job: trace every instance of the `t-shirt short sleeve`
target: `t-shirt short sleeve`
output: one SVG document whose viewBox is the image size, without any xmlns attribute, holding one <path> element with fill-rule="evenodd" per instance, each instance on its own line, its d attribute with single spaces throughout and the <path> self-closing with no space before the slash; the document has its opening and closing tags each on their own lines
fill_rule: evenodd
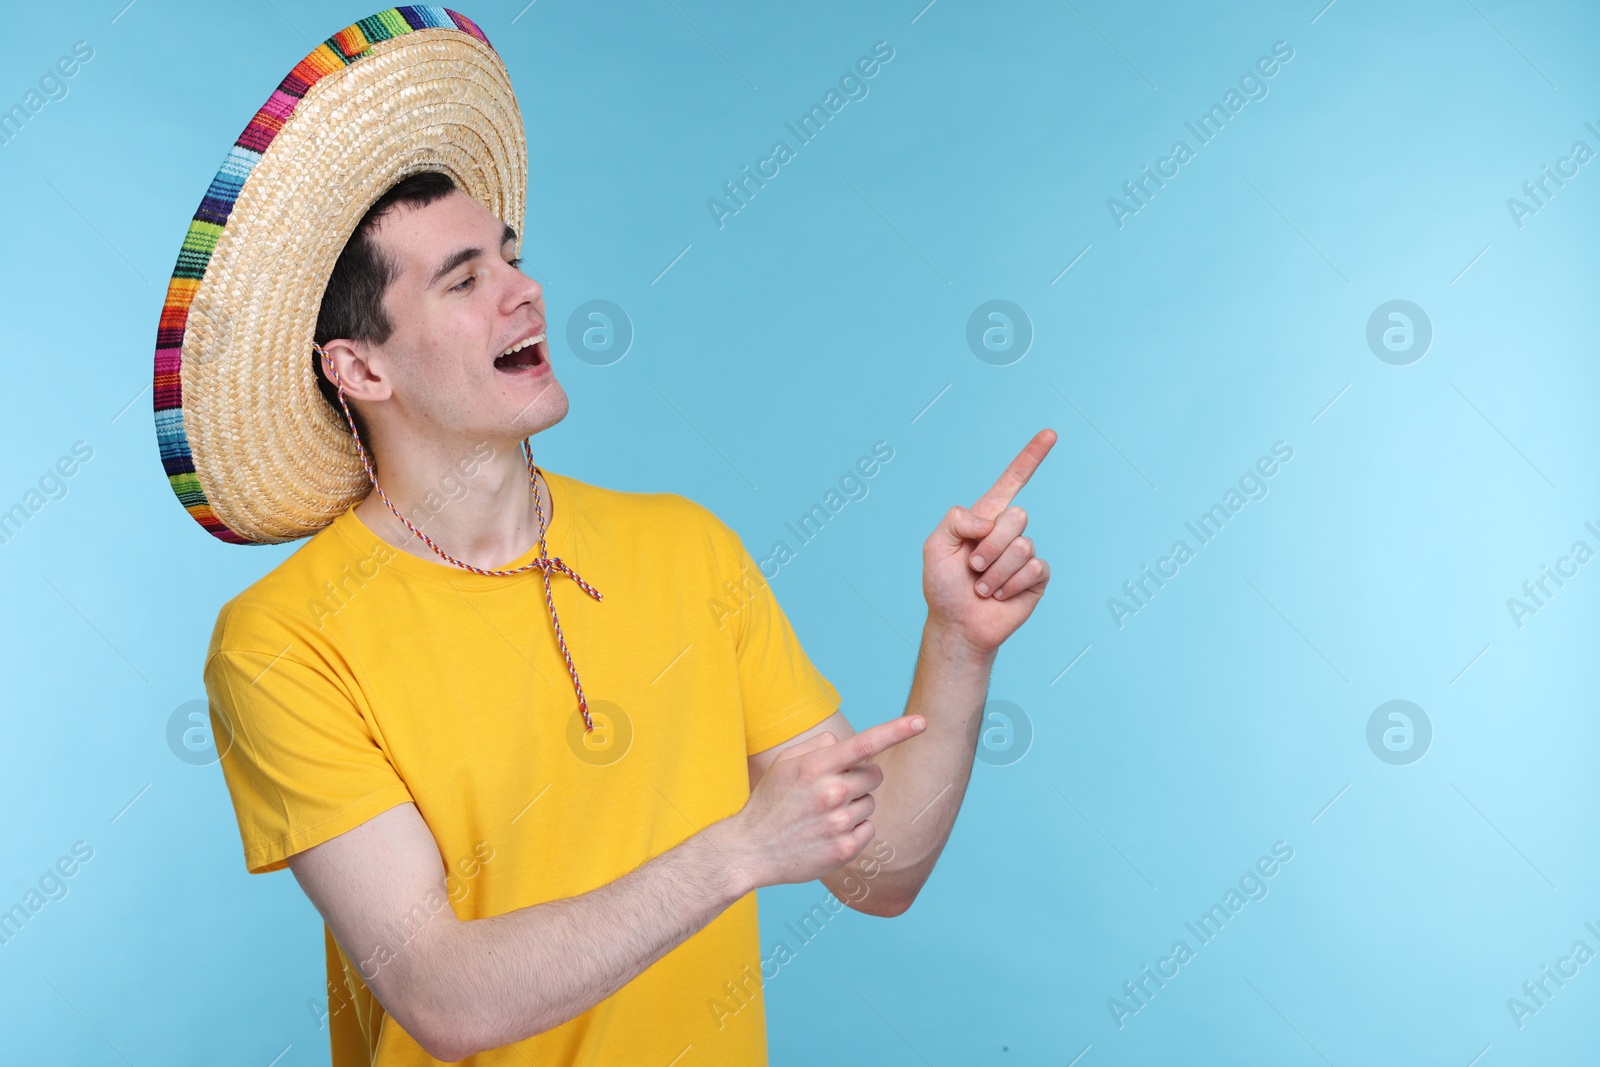
<svg viewBox="0 0 1600 1067">
<path fill-rule="evenodd" d="M 328 840 L 413 797 L 342 684 L 327 668 L 299 658 L 287 648 L 280 653 L 221 648 L 211 653 L 203 674 L 222 771 L 235 809 L 248 872 L 265 873 L 287 867 L 287 857 Z"/>
<path fill-rule="evenodd" d="M 745 724 L 747 754 L 752 755 L 778 745 L 826 719 L 841 706 L 840 694 L 808 657 L 766 579 L 736 533 L 718 520 L 713 524 L 720 538 L 725 578 L 738 592 L 741 603 L 732 613 Z"/>
</svg>

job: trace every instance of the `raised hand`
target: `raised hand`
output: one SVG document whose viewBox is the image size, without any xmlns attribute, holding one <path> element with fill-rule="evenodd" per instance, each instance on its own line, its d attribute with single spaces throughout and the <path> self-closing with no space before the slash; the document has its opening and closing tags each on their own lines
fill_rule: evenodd
<svg viewBox="0 0 1600 1067">
<path fill-rule="evenodd" d="M 870 792 L 881 784 L 884 771 L 870 759 L 927 728 L 924 717 L 907 715 L 879 724 L 840 742 L 832 732 L 824 732 L 786 749 L 761 777 L 743 809 L 728 820 L 735 865 L 752 882 L 751 889 L 774 884 L 803 883 L 820 877 L 854 860 L 872 840 L 876 831 L 870 818 L 876 803 Z"/>
<path fill-rule="evenodd" d="M 1043 595 L 1051 571 L 1044 559 L 1035 555 L 1033 541 L 1021 535 L 1029 518 L 1024 510 L 1010 503 L 1058 440 L 1054 430 L 1045 429 L 1036 434 L 971 508 L 953 506 L 924 544 L 924 594 L 929 606 L 929 622 L 952 628 L 977 650 L 991 653 L 1024 623 Z"/>
</svg>

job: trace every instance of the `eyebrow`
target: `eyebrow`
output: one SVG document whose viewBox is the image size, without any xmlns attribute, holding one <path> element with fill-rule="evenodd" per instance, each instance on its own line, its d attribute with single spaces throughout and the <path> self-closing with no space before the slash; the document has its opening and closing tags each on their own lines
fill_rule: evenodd
<svg viewBox="0 0 1600 1067">
<path fill-rule="evenodd" d="M 431 290 L 450 273 L 462 264 L 486 254 L 483 248 L 474 246 L 458 249 L 452 253 L 436 268 L 425 287 L 425 291 Z M 508 242 L 516 243 L 517 239 L 516 229 L 505 223 L 501 238 L 501 246 Z"/>
</svg>

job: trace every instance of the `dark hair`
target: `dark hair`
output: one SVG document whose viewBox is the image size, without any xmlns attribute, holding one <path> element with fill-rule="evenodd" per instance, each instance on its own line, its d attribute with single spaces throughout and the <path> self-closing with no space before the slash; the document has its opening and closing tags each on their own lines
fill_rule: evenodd
<svg viewBox="0 0 1600 1067">
<path fill-rule="evenodd" d="M 382 304 L 384 293 L 400 272 L 400 266 L 379 245 L 373 232 L 379 220 L 398 205 L 422 207 L 448 195 L 459 188 L 447 174 L 437 171 L 422 171 L 408 176 L 390 187 L 367 211 L 342 250 L 323 293 L 313 339 L 320 345 L 336 338 L 382 344 L 390 340 L 394 327 Z M 345 419 L 336 387 L 323 373 L 320 356 L 312 351 L 313 371 L 318 388 L 341 422 Z M 367 440 L 369 430 L 352 402 L 350 411 L 359 433 Z"/>
</svg>

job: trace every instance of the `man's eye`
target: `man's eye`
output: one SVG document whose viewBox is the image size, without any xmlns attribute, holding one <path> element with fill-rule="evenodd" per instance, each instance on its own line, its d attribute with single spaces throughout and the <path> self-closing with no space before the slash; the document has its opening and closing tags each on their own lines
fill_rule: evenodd
<svg viewBox="0 0 1600 1067">
<path fill-rule="evenodd" d="M 475 279 L 476 275 L 471 275 L 456 285 L 451 287 L 451 291 L 465 291 Z M 510 265 L 519 269 L 523 259 L 519 256 L 508 261 Z"/>
</svg>

